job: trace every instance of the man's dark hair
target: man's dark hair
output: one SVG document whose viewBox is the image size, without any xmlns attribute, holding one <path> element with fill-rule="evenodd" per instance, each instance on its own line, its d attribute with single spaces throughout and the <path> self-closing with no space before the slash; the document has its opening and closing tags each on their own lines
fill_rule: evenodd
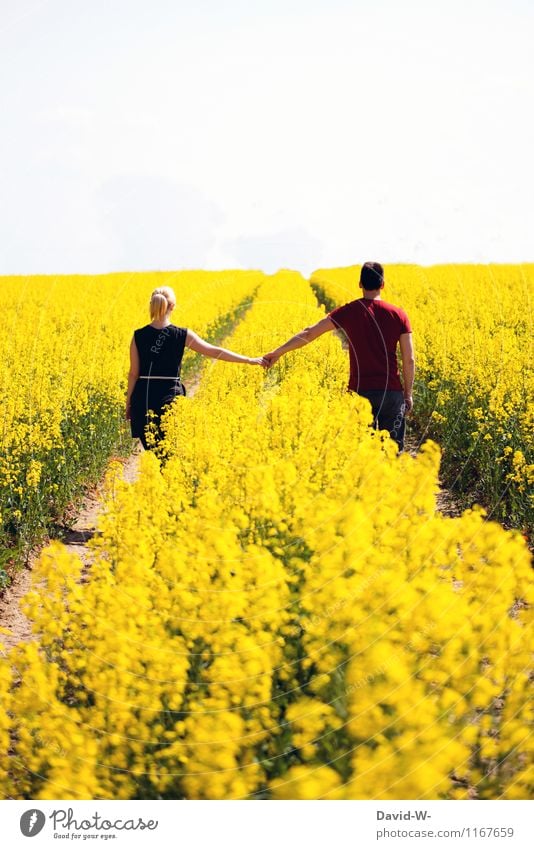
<svg viewBox="0 0 534 849">
<path fill-rule="evenodd" d="M 365 262 L 361 269 L 360 280 L 363 289 L 370 291 L 371 290 L 375 290 L 380 288 L 384 279 L 384 270 L 382 265 L 377 262 Z"/>
</svg>

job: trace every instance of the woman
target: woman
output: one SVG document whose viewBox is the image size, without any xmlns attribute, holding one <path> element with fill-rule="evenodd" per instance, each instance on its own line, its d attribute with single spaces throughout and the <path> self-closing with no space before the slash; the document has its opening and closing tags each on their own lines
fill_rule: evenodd
<svg viewBox="0 0 534 849">
<path fill-rule="evenodd" d="M 179 327 L 171 323 L 171 314 L 176 304 L 175 294 L 170 287 L 160 287 L 153 291 L 150 301 L 151 323 L 135 331 L 130 346 L 130 363 L 126 407 L 126 419 L 130 421 L 132 437 L 140 439 L 144 449 L 148 448 L 145 430 L 148 412 L 154 412 L 155 443 L 161 440 L 160 422 L 163 408 L 177 396 L 187 394 L 180 378 L 181 363 L 185 347 L 205 356 L 230 362 L 267 366 L 262 358 L 252 358 L 240 355 L 224 348 L 212 345 L 202 339 L 190 329 Z"/>
</svg>

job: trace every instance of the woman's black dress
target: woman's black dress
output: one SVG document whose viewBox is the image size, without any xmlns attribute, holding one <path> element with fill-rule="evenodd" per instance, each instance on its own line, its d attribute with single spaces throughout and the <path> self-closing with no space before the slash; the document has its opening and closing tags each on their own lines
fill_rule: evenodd
<svg viewBox="0 0 534 849">
<path fill-rule="evenodd" d="M 159 428 L 162 409 L 177 396 L 187 394 L 180 378 L 181 365 L 186 341 L 187 329 L 170 324 L 160 329 L 148 325 L 134 331 L 134 337 L 140 360 L 140 372 L 132 393 L 130 415 L 132 437 L 140 439 L 146 449 L 145 426 L 149 422 L 148 413 L 149 409 L 155 414 L 156 434 L 156 442 L 162 437 Z"/>
</svg>

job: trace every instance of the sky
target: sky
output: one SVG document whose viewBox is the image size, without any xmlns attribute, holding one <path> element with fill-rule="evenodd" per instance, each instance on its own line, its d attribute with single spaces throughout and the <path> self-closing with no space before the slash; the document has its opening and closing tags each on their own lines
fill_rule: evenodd
<svg viewBox="0 0 534 849">
<path fill-rule="evenodd" d="M 534 130 L 532 105 L 534 89 L 534 2 L 528 0 L 166 0 L 0 0 L 0 274 L 73 273 L 192 268 L 295 268 L 306 274 L 319 267 L 359 264 L 370 259 L 385 262 L 533 262 Z"/>
</svg>

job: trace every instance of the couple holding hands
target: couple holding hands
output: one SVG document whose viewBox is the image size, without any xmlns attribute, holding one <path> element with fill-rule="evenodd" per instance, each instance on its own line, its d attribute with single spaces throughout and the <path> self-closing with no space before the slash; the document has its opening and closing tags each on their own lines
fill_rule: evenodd
<svg viewBox="0 0 534 849">
<path fill-rule="evenodd" d="M 415 367 L 411 324 L 404 310 L 385 301 L 380 297 L 384 286 L 384 270 L 378 262 L 366 262 L 361 269 L 359 285 L 363 296 L 335 309 L 313 326 L 305 328 L 276 349 L 260 358 L 250 358 L 208 343 L 191 330 L 171 324 L 171 314 L 176 304 L 174 292 L 168 287 L 157 288 L 152 294 L 150 302 L 151 323 L 135 331 L 131 341 L 126 410 L 126 418 L 131 422 L 131 436 L 140 439 L 144 448 L 148 448 L 145 433 L 148 410 L 153 411 L 156 425 L 156 441 L 161 438 L 159 424 L 163 408 L 178 395 L 185 395 L 185 388 L 180 378 L 181 361 L 186 347 L 204 356 L 225 361 L 270 367 L 283 355 L 311 343 L 326 332 L 342 328 L 348 340 L 350 367 L 348 389 L 368 399 L 371 403 L 374 427 L 388 431 L 402 451 L 404 446 L 405 417 L 413 407 L 412 395 Z M 397 362 L 397 344 L 401 352 L 403 379 L 401 384 Z"/>
</svg>

